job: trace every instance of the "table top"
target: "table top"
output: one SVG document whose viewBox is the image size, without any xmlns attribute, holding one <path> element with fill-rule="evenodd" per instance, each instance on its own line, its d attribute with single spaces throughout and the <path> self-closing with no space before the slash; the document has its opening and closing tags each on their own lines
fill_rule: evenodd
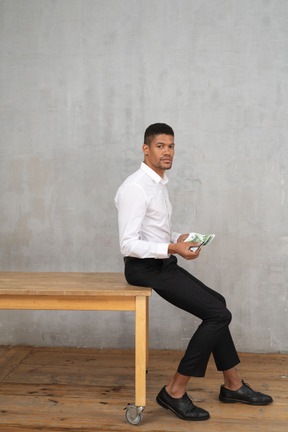
<svg viewBox="0 0 288 432">
<path fill-rule="evenodd" d="M 123 273 L 110 273 L 106 272 L 101 273 L 67 272 L 0 272 L 0 296 L 7 295 L 37 295 L 84 296 L 151 296 L 151 288 L 134 286 L 128 284 Z"/>
</svg>

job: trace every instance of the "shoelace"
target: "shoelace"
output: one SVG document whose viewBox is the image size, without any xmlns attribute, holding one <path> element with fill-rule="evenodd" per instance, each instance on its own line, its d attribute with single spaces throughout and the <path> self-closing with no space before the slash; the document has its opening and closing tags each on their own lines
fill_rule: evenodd
<svg viewBox="0 0 288 432">
<path fill-rule="evenodd" d="M 252 393 L 258 400 L 262 398 L 262 396 L 263 396 L 261 392 L 254 391 L 249 384 L 245 382 L 242 379 L 242 383 L 248 387 L 251 391 Z"/>
</svg>

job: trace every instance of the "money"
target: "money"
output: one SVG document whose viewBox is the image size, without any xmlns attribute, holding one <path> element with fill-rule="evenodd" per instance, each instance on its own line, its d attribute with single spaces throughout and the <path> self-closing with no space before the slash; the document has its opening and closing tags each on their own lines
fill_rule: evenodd
<svg viewBox="0 0 288 432">
<path fill-rule="evenodd" d="M 191 246 L 189 249 L 195 252 L 197 250 L 201 247 L 207 245 L 214 239 L 215 235 L 216 234 L 202 234 L 191 232 L 193 233 L 189 233 L 189 234 L 185 241 L 185 242 L 202 243 L 198 246 Z"/>
</svg>

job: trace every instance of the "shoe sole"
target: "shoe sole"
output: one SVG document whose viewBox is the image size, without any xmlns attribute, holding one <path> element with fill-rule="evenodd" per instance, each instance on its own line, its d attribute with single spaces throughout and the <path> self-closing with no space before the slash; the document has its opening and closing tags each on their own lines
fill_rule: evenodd
<svg viewBox="0 0 288 432">
<path fill-rule="evenodd" d="M 209 419 L 210 417 L 209 413 L 208 416 L 203 418 L 196 417 L 194 418 L 186 418 L 182 416 L 178 413 L 175 411 L 168 405 L 157 396 L 156 399 L 157 403 L 162 407 L 168 410 L 170 410 L 177 416 L 181 419 L 187 421 L 204 421 Z"/>
<path fill-rule="evenodd" d="M 240 403 L 257 406 L 263 406 L 268 405 L 273 402 L 273 401 L 257 403 L 258 402 L 252 402 L 236 399 L 224 398 L 226 397 L 219 396 L 219 400 L 224 403 L 230 404 L 235 403 Z"/>
</svg>

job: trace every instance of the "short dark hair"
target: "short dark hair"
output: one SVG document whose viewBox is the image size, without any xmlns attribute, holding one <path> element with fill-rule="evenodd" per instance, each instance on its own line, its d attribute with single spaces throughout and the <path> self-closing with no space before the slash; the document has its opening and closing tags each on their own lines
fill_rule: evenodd
<svg viewBox="0 0 288 432">
<path fill-rule="evenodd" d="M 150 125 L 146 130 L 144 134 L 144 144 L 150 145 L 151 142 L 153 138 L 157 135 L 163 134 L 170 135 L 174 136 L 174 132 L 172 128 L 168 125 L 164 123 L 157 123 Z"/>
</svg>

